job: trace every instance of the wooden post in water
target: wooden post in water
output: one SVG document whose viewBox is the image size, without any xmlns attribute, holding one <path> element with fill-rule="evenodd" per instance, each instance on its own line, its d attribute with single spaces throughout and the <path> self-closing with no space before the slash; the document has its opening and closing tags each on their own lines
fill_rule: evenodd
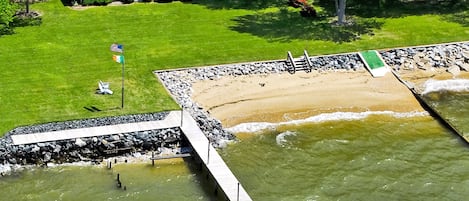
<svg viewBox="0 0 469 201">
<path fill-rule="evenodd" d="M 155 157 L 154 156 L 154 152 L 152 150 L 152 160 L 151 158 L 152 162 L 152 166 L 154 166 L 154 161 Z"/>
<path fill-rule="evenodd" d="M 208 142 L 208 146 L 207 159 L 207 166 L 209 164 L 210 154 L 210 139 Z"/>
<path fill-rule="evenodd" d="M 118 172 L 117 177 L 117 187 L 120 188 L 122 187 L 122 184 L 120 180 L 120 175 Z"/>
<path fill-rule="evenodd" d="M 108 169 L 111 169 L 112 167 L 112 162 L 110 161 L 108 161 Z"/>
<path fill-rule="evenodd" d="M 239 201 L 239 194 L 240 184 L 238 181 L 237 190 L 237 201 Z"/>
<path fill-rule="evenodd" d="M 181 107 L 181 123 L 180 127 L 182 127 L 183 123 L 183 107 Z"/>
</svg>

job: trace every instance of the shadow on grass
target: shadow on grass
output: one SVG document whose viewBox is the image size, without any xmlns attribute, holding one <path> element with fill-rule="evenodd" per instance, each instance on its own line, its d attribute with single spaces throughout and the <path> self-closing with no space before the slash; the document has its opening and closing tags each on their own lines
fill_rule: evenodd
<svg viewBox="0 0 469 201">
<path fill-rule="evenodd" d="M 469 1 L 465 0 L 412 0 L 408 1 L 396 0 L 381 0 L 379 1 L 354 1 L 347 4 L 346 14 L 366 18 L 374 17 L 387 18 L 396 18 L 410 16 L 431 14 L 442 15 L 444 20 L 461 24 L 463 26 L 469 26 L 469 14 L 467 10 L 469 10 Z M 335 15 L 335 5 L 334 1 L 328 0 L 318 0 L 317 5 L 321 6 L 327 14 L 332 16 Z"/>
<path fill-rule="evenodd" d="M 454 22 L 460 24 L 465 27 L 469 27 L 469 11 L 465 11 L 456 13 L 452 14 L 449 14 L 444 16 L 443 19 L 450 22 Z"/>
<path fill-rule="evenodd" d="M 468 19 L 469 1 L 465 0 L 382 0 L 360 1 L 354 1 L 348 0 L 347 5 L 346 14 L 363 18 L 370 18 L 374 17 L 385 18 L 396 18 L 414 15 L 436 14 L 445 15 L 443 19 L 452 22 L 458 23 L 464 26 L 468 26 Z M 210 9 L 240 9 L 257 10 L 272 7 L 286 7 L 288 0 L 192 0 L 192 4 L 197 4 L 205 6 Z M 334 0 L 314 0 L 314 6 L 322 7 L 324 14 L 331 17 L 336 15 Z M 308 2 L 313 2 L 312 0 Z"/>
<path fill-rule="evenodd" d="M 10 26 L 5 26 L 0 24 L 0 37 L 3 35 L 11 35 L 15 33 L 13 29 L 17 27 L 34 26 L 38 26 L 42 24 L 42 19 L 38 13 L 34 12 L 26 13 L 22 11 L 16 14 L 13 20 L 9 25 Z"/>
<path fill-rule="evenodd" d="M 380 0 L 378 1 L 347 1 L 346 13 L 352 15 L 366 18 L 373 17 L 390 18 L 403 17 L 413 15 L 438 14 L 451 14 L 461 12 L 467 10 L 469 7 L 469 2 L 465 0 L 405 0 L 407 1 L 399 0 Z M 335 15 L 335 3 L 331 0 L 318 0 L 314 2 L 320 6 L 331 15 Z"/>
<path fill-rule="evenodd" d="M 210 9 L 242 9 L 255 10 L 262 9 L 270 7 L 279 7 L 287 5 L 288 0 L 193 0 L 192 2 L 193 4 L 197 4 L 205 6 Z"/>
<path fill-rule="evenodd" d="M 324 17 L 316 18 L 306 18 L 302 17 L 296 12 L 289 11 L 285 9 L 281 9 L 279 12 L 271 13 L 261 13 L 253 15 L 240 16 L 240 17 L 234 19 L 236 25 L 230 27 L 230 29 L 241 33 L 247 33 L 264 38 L 272 42 L 287 42 L 298 39 L 303 40 L 315 40 L 330 41 L 338 43 L 349 42 L 359 39 L 361 35 L 368 34 L 373 34 L 373 29 L 380 29 L 383 23 L 375 20 L 376 19 L 355 18 L 353 23 L 351 25 L 341 26 L 337 26 L 330 22 L 328 18 Z"/>
</svg>

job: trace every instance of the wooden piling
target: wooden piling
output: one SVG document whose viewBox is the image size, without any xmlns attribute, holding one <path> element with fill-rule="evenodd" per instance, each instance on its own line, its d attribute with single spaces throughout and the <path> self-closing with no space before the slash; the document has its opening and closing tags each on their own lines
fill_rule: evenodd
<svg viewBox="0 0 469 201">
<path fill-rule="evenodd" d="M 239 201 L 239 196 L 240 188 L 240 184 L 238 181 L 237 190 L 237 201 Z"/>
<path fill-rule="evenodd" d="M 120 188 L 122 187 L 122 184 L 120 180 L 120 175 L 118 172 L 117 177 L 117 187 Z"/>
</svg>

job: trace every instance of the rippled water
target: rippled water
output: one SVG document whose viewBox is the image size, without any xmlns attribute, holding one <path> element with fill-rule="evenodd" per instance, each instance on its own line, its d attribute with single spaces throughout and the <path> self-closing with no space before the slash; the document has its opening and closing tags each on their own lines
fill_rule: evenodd
<svg viewBox="0 0 469 201">
<path fill-rule="evenodd" d="M 455 126 L 462 132 L 469 135 L 469 125 L 468 120 L 469 108 L 467 103 L 465 103 L 469 101 L 469 93 L 454 92 L 448 91 L 442 91 L 438 92 L 433 92 L 425 95 L 424 98 L 431 106 L 441 113 L 442 116 L 449 121 Z"/>
<path fill-rule="evenodd" d="M 231 145 L 223 151 L 224 158 L 255 200 L 464 200 L 469 194 L 469 149 L 457 136 L 447 130 L 430 117 L 397 118 L 381 115 L 377 115 L 362 120 L 338 121 L 319 123 L 312 123 L 300 126 L 286 126 L 267 132 L 246 137 L 240 143 Z M 279 135 L 284 139 L 279 142 Z"/>
<path fill-rule="evenodd" d="M 299 121 L 274 124 L 256 123 L 243 125 L 232 129 L 245 132 L 237 135 L 242 139 L 219 152 L 254 200 L 296 200 L 466 200 L 469 195 L 469 146 L 458 136 L 426 113 L 395 113 L 385 111 L 361 113 L 337 113 L 323 114 Z M 200 179 L 190 161 L 174 160 L 158 163 L 154 168 L 148 163 L 141 164 L 121 164 L 109 170 L 102 166 L 66 166 L 51 168 L 37 168 L 0 178 L 0 200 L 213 200 L 211 192 L 204 187 L 204 178 Z M 462 130 L 469 129 L 467 113 L 469 109 L 469 92 L 452 92 L 440 91 L 426 93 L 425 97 L 430 104 Z M 119 171 L 123 183 L 127 188 L 126 192 L 115 187 L 115 180 Z"/>
<path fill-rule="evenodd" d="M 184 162 L 181 158 L 169 161 L 156 161 L 156 166 L 151 166 L 151 162 L 136 164 L 117 164 L 110 170 L 101 165 L 97 166 L 62 166 L 50 168 L 36 168 L 26 171 L 18 172 L 0 179 L 0 200 L 10 201 L 17 200 L 39 200 L 50 201 L 57 200 L 72 201 L 95 200 L 140 200 L 144 201 L 153 200 L 157 201 L 180 200 L 194 201 L 195 200 L 213 200 L 212 196 L 207 194 L 203 187 L 201 180 L 191 169 L 191 163 Z M 120 174 L 120 179 L 126 190 L 120 189 L 116 187 L 117 174 Z"/>
</svg>

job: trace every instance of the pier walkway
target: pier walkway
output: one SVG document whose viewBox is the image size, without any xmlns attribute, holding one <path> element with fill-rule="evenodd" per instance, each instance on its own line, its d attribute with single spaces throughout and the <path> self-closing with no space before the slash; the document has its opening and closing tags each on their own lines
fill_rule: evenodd
<svg viewBox="0 0 469 201">
<path fill-rule="evenodd" d="M 12 135 L 11 137 L 14 145 L 27 144 L 43 142 L 62 140 L 79 138 L 86 137 L 90 137 L 108 135 L 123 133 L 130 133 L 132 132 L 166 128 L 179 127 L 181 123 L 180 111 L 171 111 L 168 115 L 164 120 L 158 121 L 152 121 L 132 123 L 112 125 L 93 127 L 74 129 L 55 131 L 39 133 L 27 134 Z"/>
<path fill-rule="evenodd" d="M 183 132 L 192 146 L 192 147 L 199 156 L 213 177 L 216 181 L 218 185 L 224 192 L 228 200 L 233 201 L 250 201 L 252 200 L 245 190 L 241 185 L 229 168 L 228 168 L 223 160 L 214 147 L 210 145 L 208 140 L 199 128 L 196 123 L 194 119 L 188 113 L 184 112 L 183 119 L 182 127 L 181 128 Z"/>
<path fill-rule="evenodd" d="M 56 131 L 40 133 L 28 134 L 12 135 L 13 144 L 17 145 L 53 141 L 86 137 L 90 137 L 123 133 L 127 133 L 139 131 L 179 127 L 187 138 L 194 151 L 200 158 L 212 176 L 218 186 L 223 192 L 229 201 L 250 201 L 252 200 L 245 190 L 223 160 L 214 147 L 210 145 L 209 141 L 197 125 L 195 121 L 188 112 L 171 111 L 167 117 L 163 120 L 113 125 L 85 128 Z"/>
</svg>

